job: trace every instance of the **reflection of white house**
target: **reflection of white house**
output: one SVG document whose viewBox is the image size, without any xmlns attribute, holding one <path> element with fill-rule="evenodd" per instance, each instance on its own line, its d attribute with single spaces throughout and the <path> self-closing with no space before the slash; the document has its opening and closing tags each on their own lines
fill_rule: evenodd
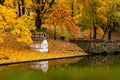
<svg viewBox="0 0 120 80">
<path fill-rule="evenodd" d="M 42 70 L 43 72 L 47 72 L 48 70 L 48 61 L 42 61 L 38 62 L 35 62 L 30 65 L 31 68 L 36 69 Z"/>
</svg>

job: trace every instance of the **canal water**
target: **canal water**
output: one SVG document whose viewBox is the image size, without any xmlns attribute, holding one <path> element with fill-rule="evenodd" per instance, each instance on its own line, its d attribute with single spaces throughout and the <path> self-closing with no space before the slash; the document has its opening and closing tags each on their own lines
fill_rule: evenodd
<svg viewBox="0 0 120 80">
<path fill-rule="evenodd" d="M 0 68 L 0 80 L 120 80 L 120 55 L 99 55 L 95 56 L 81 57 L 70 58 L 54 60 L 45 61 L 41 61 L 25 63 L 16 64 L 6 65 L 1 65 Z"/>
</svg>

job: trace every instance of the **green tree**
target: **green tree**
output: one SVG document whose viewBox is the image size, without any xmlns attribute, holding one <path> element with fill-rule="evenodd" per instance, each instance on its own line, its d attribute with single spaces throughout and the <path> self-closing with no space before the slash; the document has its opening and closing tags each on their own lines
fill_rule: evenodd
<svg viewBox="0 0 120 80">
<path fill-rule="evenodd" d="M 101 5 L 99 1 L 100 0 L 88 0 L 86 4 L 83 5 L 85 5 L 82 11 L 82 19 L 81 23 L 83 28 L 86 29 L 90 29 L 90 34 L 90 38 L 92 38 L 91 33 L 92 35 L 92 30 L 91 32 L 92 28 L 93 30 L 94 35 L 93 33 L 93 39 L 97 39 L 97 26 L 95 25 L 99 24 L 99 23 L 98 19 L 99 21 L 98 16 L 99 16 L 97 12 L 97 10 Z"/>
<path fill-rule="evenodd" d="M 103 27 L 104 31 L 104 34 L 102 38 L 103 39 L 108 30 L 108 40 L 111 40 L 112 31 L 115 29 L 116 26 L 117 28 L 116 23 L 120 22 L 119 21 L 119 14 L 118 16 L 119 12 L 117 10 L 117 3 L 119 3 L 119 1 L 115 0 L 117 1 L 111 0 L 105 0 L 103 1 L 101 0 L 102 5 L 99 9 L 98 11 L 101 15 L 102 13 L 101 19 L 102 21 L 106 20 L 106 25 L 105 23 Z"/>
</svg>

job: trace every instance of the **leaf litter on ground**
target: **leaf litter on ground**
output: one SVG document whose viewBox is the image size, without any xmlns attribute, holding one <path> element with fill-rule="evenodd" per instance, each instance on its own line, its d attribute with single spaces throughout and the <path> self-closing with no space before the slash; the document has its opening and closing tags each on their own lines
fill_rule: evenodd
<svg viewBox="0 0 120 80">
<path fill-rule="evenodd" d="M 13 34 L 6 33 L 6 36 L 4 38 L 4 43 L 0 43 L 0 64 L 7 63 L 20 62 L 25 61 L 40 60 L 44 59 L 57 58 L 63 57 L 84 55 L 86 54 L 80 47 L 73 43 L 68 42 L 59 40 L 55 40 L 48 38 L 49 48 L 49 52 L 45 53 L 37 52 L 38 51 L 33 51 L 28 48 L 29 45 L 25 43 L 21 42 L 17 42 L 16 36 L 12 35 Z"/>
</svg>

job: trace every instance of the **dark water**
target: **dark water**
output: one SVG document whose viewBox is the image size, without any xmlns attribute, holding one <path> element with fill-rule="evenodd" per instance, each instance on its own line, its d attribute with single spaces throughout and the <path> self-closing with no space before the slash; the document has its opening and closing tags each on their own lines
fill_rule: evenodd
<svg viewBox="0 0 120 80">
<path fill-rule="evenodd" d="M 0 66 L 0 80 L 120 80 L 120 55 L 112 55 L 102 56 L 98 55 L 100 56 L 96 56 L 80 57 L 64 59 L 55 60 L 43 61 L 34 62 L 26 63 L 16 64 L 10 65 Z"/>
</svg>

